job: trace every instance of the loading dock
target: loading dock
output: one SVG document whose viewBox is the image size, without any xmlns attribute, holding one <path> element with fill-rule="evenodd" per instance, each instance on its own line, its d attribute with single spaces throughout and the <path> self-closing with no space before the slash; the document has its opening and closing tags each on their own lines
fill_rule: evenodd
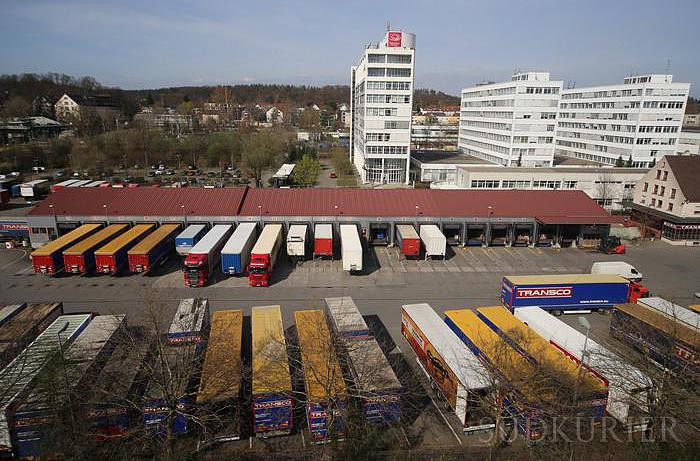
<svg viewBox="0 0 700 461">
<path fill-rule="evenodd" d="M 542 247 L 549 247 L 557 245 L 557 225 L 551 224 L 541 224 L 538 228 L 538 233 L 536 237 L 535 246 Z"/>
<path fill-rule="evenodd" d="M 442 225 L 442 231 L 446 239 L 448 245 L 453 246 L 457 246 L 461 244 L 462 224 L 454 223 L 446 223 Z"/>
<path fill-rule="evenodd" d="M 533 228 L 532 224 L 515 224 L 513 229 L 513 233 L 512 246 L 529 246 L 532 242 Z"/>
<path fill-rule="evenodd" d="M 490 239 L 489 246 L 508 246 L 510 242 L 509 235 L 509 230 L 510 226 L 505 224 L 492 224 L 490 231 Z"/>
<path fill-rule="evenodd" d="M 465 246 L 484 246 L 486 239 L 486 226 L 483 224 L 468 224 L 466 232 L 466 239 Z"/>
<path fill-rule="evenodd" d="M 372 245 L 388 245 L 390 241 L 391 231 L 391 223 L 369 223 L 369 234 L 368 243 Z"/>
</svg>

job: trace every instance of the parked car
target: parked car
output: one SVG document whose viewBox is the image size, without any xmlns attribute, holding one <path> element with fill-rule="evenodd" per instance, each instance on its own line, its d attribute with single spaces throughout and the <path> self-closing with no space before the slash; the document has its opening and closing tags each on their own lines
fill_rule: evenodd
<svg viewBox="0 0 700 461">
<path fill-rule="evenodd" d="M 329 178 L 336 179 L 337 177 L 337 176 L 335 172 L 331 172 L 329 176 L 331 177 Z"/>
</svg>

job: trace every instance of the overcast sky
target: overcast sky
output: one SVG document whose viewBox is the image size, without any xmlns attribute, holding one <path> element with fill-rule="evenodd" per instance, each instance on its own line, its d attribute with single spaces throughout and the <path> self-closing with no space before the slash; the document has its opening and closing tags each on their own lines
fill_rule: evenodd
<svg viewBox="0 0 700 461">
<path fill-rule="evenodd" d="M 388 19 L 392 27 L 417 34 L 416 87 L 430 87 L 458 95 L 460 89 L 484 80 L 507 81 L 515 69 L 549 71 L 554 78 L 581 85 L 621 83 L 624 76 L 633 73 L 665 72 L 668 60 L 675 81 L 691 82 L 691 93 L 698 95 L 696 84 L 700 84 L 699 24 L 700 0 L 605 0 L 533 0 L 525 1 L 417 0 L 413 1 L 357 0 L 236 1 L 124 0 L 0 0 L 0 73 L 60 72 L 76 76 L 91 75 L 102 83 L 128 88 L 235 83 L 348 84 L 350 66 L 357 61 L 365 44 L 382 39 Z"/>
</svg>

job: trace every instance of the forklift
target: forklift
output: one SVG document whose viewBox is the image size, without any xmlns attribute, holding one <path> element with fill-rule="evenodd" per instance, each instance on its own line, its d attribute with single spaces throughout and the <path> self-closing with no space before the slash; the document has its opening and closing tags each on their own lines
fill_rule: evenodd
<svg viewBox="0 0 700 461">
<path fill-rule="evenodd" d="M 615 236 L 608 236 L 601 239 L 600 244 L 598 248 L 598 251 L 605 254 L 624 254 L 626 250 L 624 245 L 621 241 L 619 237 Z"/>
</svg>

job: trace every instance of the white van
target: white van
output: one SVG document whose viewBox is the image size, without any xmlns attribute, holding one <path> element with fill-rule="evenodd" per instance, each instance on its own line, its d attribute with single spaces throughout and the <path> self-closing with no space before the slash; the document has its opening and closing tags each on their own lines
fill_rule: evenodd
<svg viewBox="0 0 700 461">
<path fill-rule="evenodd" d="M 592 264 L 591 270 L 591 274 L 601 274 L 618 275 L 631 281 L 640 282 L 644 276 L 633 266 L 625 262 L 619 261 L 611 261 L 609 262 L 596 262 Z"/>
</svg>

